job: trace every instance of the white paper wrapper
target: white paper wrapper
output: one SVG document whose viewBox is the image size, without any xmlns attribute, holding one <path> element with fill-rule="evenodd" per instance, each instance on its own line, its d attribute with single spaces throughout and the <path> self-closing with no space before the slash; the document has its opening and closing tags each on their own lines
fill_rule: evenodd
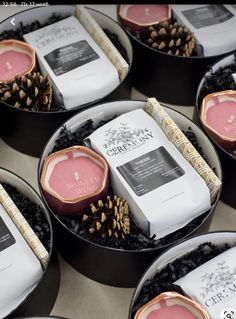
<svg viewBox="0 0 236 319">
<path fill-rule="evenodd" d="M 33 252 L 16 226 L 2 205 L 0 203 L 0 287 L 1 291 L 0 296 L 0 319 L 7 315 L 19 305 L 34 288 L 43 275 L 43 270 L 38 259 Z"/>
<path fill-rule="evenodd" d="M 111 173 L 111 182 L 115 192 L 119 195 L 126 199 L 137 222 L 144 232 L 150 235 L 156 234 L 157 239 L 163 237 L 183 227 L 193 219 L 210 209 L 210 193 L 204 181 L 168 139 L 162 130 L 152 118 L 143 109 L 138 109 L 122 115 L 96 130 L 88 137 L 91 143 L 92 148 L 106 158 L 109 164 Z"/>
<path fill-rule="evenodd" d="M 32 45 L 36 52 L 41 72 L 45 75 L 48 75 L 52 81 L 54 97 L 57 104 L 63 104 L 65 108 L 70 109 L 96 100 L 106 96 L 119 85 L 119 77 L 117 69 L 111 62 L 75 16 L 72 16 L 25 35 L 24 38 L 28 43 Z"/>
<path fill-rule="evenodd" d="M 198 42 L 203 46 L 204 56 L 212 56 L 229 52 L 236 48 L 235 25 L 236 27 L 236 13 L 234 8 L 230 5 L 212 5 L 202 4 L 200 5 L 172 5 L 173 15 L 177 20 L 180 23 L 188 27 L 194 34 Z"/>
<path fill-rule="evenodd" d="M 196 301 L 204 305 L 211 316 L 212 319 L 218 319 L 220 315 L 227 307 L 231 307 L 235 309 L 236 301 L 236 261 L 235 257 L 236 251 L 236 247 L 234 247 L 217 256 L 189 273 L 175 282 L 175 284 L 180 285 L 186 294 Z"/>
</svg>

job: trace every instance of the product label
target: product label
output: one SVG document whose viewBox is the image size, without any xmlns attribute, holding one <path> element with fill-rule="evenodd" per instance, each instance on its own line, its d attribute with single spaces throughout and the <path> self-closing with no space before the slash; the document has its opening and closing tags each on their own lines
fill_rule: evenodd
<svg viewBox="0 0 236 319">
<path fill-rule="evenodd" d="M 86 40 L 83 40 L 58 48 L 46 55 L 44 57 L 56 76 L 59 76 L 70 71 L 90 62 L 95 61 L 93 60 L 99 59 L 99 55 L 93 50 Z"/>
<path fill-rule="evenodd" d="M 165 148 L 162 146 L 158 148 L 118 167 L 117 168 L 118 170 L 138 197 L 141 196 L 151 191 L 184 175 L 184 171 L 178 164 Z"/>
<path fill-rule="evenodd" d="M 233 247 L 198 267 L 183 277 L 177 280 L 174 284 L 180 285 L 185 292 L 185 293 L 198 302 L 205 306 L 211 317 L 212 318 L 219 318 L 219 314 L 227 307 L 232 307 L 236 305 L 236 266 L 235 259 L 236 247 Z M 225 318 L 231 318 L 230 316 Z"/>
<path fill-rule="evenodd" d="M 222 5 L 208 5 L 197 8 L 186 10 L 182 12 L 186 19 L 197 29 L 217 24 L 224 22 L 228 20 L 233 17 L 233 15 L 227 8 Z"/>
<path fill-rule="evenodd" d="M 16 242 L 13 236 L 9 230 L 1 217 L 0 218 L 0 252 L 4 250 L 12 245 Z"/>
</svg>

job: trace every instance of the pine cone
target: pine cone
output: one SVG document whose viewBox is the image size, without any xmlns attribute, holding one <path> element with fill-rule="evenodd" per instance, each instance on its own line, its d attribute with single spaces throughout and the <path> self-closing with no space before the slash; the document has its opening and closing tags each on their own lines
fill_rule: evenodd
<svg viewBox="0 0 236 319">
<path fill-rule="evenodd" d="M 157 49 L 169 54 L 179 56 L 184 56 L 188 57 L 191 55 L 196 43 L 195 37 L 193 33 L 191 33 L 189 29 L 177 23 L 172 24 L 167 21 L 163 21 L 153 26 L 149 27 L 149 32 L 150 34 L 148 38 L 147 42 L 152 48 Z"/>
<path fill-rule="evenodd" d="M 91 213 L 90 215 L 84 214 L 82 219 L 82 223 L 86 223 L 89 228 L 89 233 L 92 234 L 97 233 L 95 234 L 100 234 L 102 238 L 114 236 L 117 238 L 125 238 L 126 235 L 130 234 L 130 226 L 129 209 L 128 204 L 126 201 L 115 195 L 112 200 L 108 195 L 105 203 L 101 200 L 98 201 L 98 208 L 93 204 L 90 205 Z"/>
<path fill-rule="evenodd" d="M 5 102 L 11 105 L 25 110 L 38 111 L 49 111 L 51 106 L 52 98 L 52 87 L 50 82 L 48 78 L 43 76 L 38 72 L 36 73 L 30 73 L 23 75 L 16 76 L 14 80 L 8 81 L 0 82 L 0 100 Z"/>
</svg>

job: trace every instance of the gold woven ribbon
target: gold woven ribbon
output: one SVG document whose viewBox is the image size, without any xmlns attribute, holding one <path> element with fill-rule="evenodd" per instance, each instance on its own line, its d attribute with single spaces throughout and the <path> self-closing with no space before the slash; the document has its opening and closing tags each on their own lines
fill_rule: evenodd
<svg viewBox="0 0 236 319">
<path fill-rule="evenodd" d="M 44 268 L 47 266 L 49 259 L 49 255 L 47 251 L 28 223 L 17 207 L 12 200 L 1 184 L 0 185 L 0 203 L 4 208 L 23 236 L 35 254 L 42 264 Z"/>
<path fill-rule="evenodd" d="M 97 44 L 103 51 L 110 61 L 116 68 L 119 74 L 120 80 L 123 80 L 126 76 L 128 72 L 129 68 L 128 64 L 121 55 L 102 29 L 94 19 L 89 13 L 83 6 L 77 5 L 76 8 L 76 15 L 80 22 L 86 30 L 91 36 Z"/>
<path fill-rule="evenodd" d="M 145 111 L 155 119 L 171 142 L 176 146 L 179 151 L 184 157 L 204 180 L 209 189 L 210 193 L 211 203 L 213 203 L 220 189 L 222 183 L 199 153 L 198 152 L 180 129 L 155 98 L 149 98 L 147 101 Z"/>
</svg>

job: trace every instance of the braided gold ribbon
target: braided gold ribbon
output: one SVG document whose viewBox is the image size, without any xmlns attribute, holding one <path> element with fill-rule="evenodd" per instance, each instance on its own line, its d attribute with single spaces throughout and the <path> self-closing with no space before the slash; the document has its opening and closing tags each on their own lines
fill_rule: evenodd
<svg viewBox="0 0 236 319">
<path fill-rule="evenodd" d="M 80 22 L 97 44 L 103 51 L 110 61 L 116 68 L 119 74 L 120 80 L 123 80 L 126 76 L 128 72 L 129 68 L 128 64 L 121 55 L 102 29 L 94 19 L 89 13 L 83 6 L 77 5 L 76 8 L 76 15 Z"/>
<path fill-rule="evenodd" d="M 149 98 L 147 101 L 145 110 L 160 126 L 166 135 L 172 143 L 176 146 L 179 151 L 184 157 L 204 180 L 210 191 L 211 203 L 213 203 L 220 189 L 222 183 L 199 153 L 190 142 L 184 134 L 155 98 Z"/>
<path fill-rule="evenodd" d="M 0 185 L 0 203 L 4 208 L 23 236 L 35 254 L 42 264 L 44 268 L 47 266 L 49 259 L 49 255 L 47 251 L 28 223 L 17 207 L 12 200 L 1 184 Z"/>
</svg>

